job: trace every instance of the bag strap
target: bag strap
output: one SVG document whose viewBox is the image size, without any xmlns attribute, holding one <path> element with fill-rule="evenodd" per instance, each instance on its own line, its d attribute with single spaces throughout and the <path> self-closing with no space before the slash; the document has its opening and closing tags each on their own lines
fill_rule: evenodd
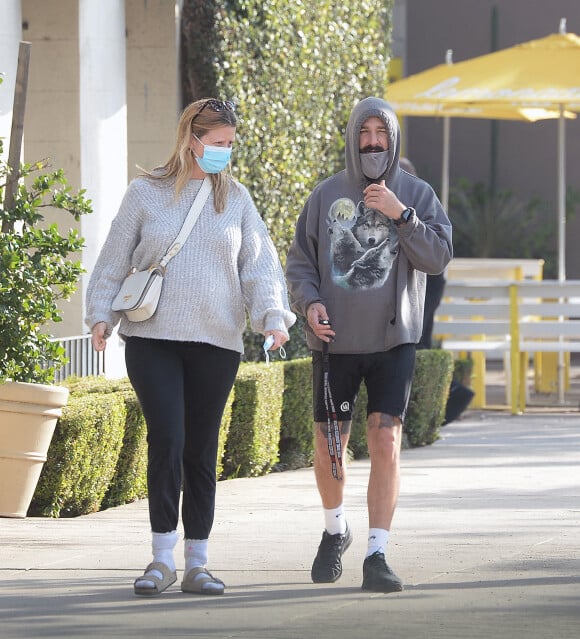
<svg viewBox="0 0 580 639">
<path fill-rule="evenodd" d="M 342 469 L 343 465 L 342 452 L 342 446 L 340 432 L 340 428 L 335 407 L 330 388 L 329 378 L 330 366 L 330 361 L 327 342 L 323 342 L 322 346 L 323 362 L 323 372 L 324 400 L 327 416 L 327 443 L 331 462 L 332 474 L 335 479 L 340 481 L 343 477 Z"/>
<path fill-rule="evenodd" d="M 191 232 L 208 197 L 211 190 L 211 180 L 207 176 L 203 181 L 201 187 L 192 204 L 189 212 L 184 222 L 178 235 L 158 265 L 164 269 L 168 263 L 181 249 Z"/>
</svg>

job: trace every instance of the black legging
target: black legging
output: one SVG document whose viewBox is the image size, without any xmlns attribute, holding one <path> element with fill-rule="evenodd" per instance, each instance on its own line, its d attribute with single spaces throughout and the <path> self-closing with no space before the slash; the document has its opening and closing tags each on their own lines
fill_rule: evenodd
<svg viewBox="0 0 580 639">
<path fill-rule="evenodd" d="M 240 361 L 240 353 L 203 343 L 185 342 L 129 337 L 126 341 L 125 355 L 128 375 L 138 397 L 147 423 L 148 437 L 148 489 L 149 509 L 152 532 L 163 533 L 177 529 L 183 468 L 183 495 L 182 514 L 185 539 L 208 539 L 213 523 L 215 504 L 217 452 L 219 429 L 225 404 L 234 382 Z"/>
</svg>

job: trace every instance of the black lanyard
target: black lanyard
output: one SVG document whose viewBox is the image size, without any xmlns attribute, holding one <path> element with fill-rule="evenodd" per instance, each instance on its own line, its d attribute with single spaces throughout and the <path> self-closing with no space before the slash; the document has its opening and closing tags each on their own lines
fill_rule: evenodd
<svg viewBox="0 0 580 639">
<path fill-rule="evenodd" d="M 327 415 L 327 434 L 328 448 L 332 466 L 332 473 L 334 478 L 338 480 L 342 480 L 342 448 L 339 424 L 330 388 L 329 379 L 329 363 L 328 342 L 323 342 L 322 358 L 323 366 L 324 398 Z"/>
</svg>

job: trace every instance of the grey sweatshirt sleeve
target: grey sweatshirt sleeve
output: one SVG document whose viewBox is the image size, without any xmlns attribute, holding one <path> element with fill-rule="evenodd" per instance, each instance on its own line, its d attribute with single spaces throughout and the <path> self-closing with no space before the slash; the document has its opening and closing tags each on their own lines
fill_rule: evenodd
<svg viewBox="0 0 580 639">
<path fill-rule="evenodd" d="M 410 264 L 417 270 L 429 274 L 437 274 L 442 273 L 453 256 L 452 239 L 452 228 L 449 220 L 431 187 L 423 182 L 423 188 L 412 198 L 413 202 L 404 202 L 416 209 L 416 216 L 405 225 L 398 227 L 399 241 L 404 252 Z"/>
<path fill-rule="evenodd" d="M 245 201 L 242 229 L 242 244 L 238 260 L 238 269 L 244 302 L 249 314 L 251 327 L 254 331 L 262 333 L 269 330 L 279 330 L 288 335 L 288 329 L 296 322 L 296 316 L 290 311 L 285 280 L 279 258 L 266 226 L 259 214 L 248 192 L 242 187 L 245 193 Z"/>
<path fill-rule="evenodd" d="M 129 186 L 124 196 L 118 213 L 112 223 L 107 237 L 98 258 L 88 284 L 85 323 L 91 329 L 98 321 L 107 323 L 106 335 L 110 335 L 114 327 L 121 320 L 121 313 L 111 311 L 111 305 L 113 300 L 120 288 L 122 282 L 132 268 L 131 259 L 139 238 L 140 218 L 140 208 L 137 185 L 134 180 Z"/>
<path fill-rule="evenodd" d="M 320 281 L 320 274 L 318 264 L 318 230 L 320 210 L 317 190 L 315 190 L 306 203 L 298 219 L 294 238 L 288 253 L 286 267 L 286 273 L 291 305 L 294 310 L 304 316 L 309 306 L 313 303 L 322 301 L 319 293 Z"/>
</svg>

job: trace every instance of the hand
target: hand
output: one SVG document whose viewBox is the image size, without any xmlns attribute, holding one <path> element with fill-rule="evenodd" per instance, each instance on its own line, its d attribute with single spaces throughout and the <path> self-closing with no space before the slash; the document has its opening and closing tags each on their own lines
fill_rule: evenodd
<svg viewBox="0 0 580 639">
<path fill-rule="evenodd" d="M 93 326 L 92 331 L 92 336 L 91 340 L 93 347 L 95 351 L 104 351 L 106 347 L 106 340 L 105 333 L 108 325 L 104 322 L 99 322 Z"/>
<path fill-rule="evenodd" d="M 332 329 L 330 324 L 321 324 L 320 321 L 330 321 L 325 306 L 321 303 L 316 302 L 310 305 L 307 310 L 307 320 L 310 327 L 316 336 L 323 341 L 328 342 L 334 341 L 335 332 Z"/>
<path fill-rule="evenodd" d="M 398 219 L 403 211 L 407 208 L 385 184 L 384 180 L 377 184 L 372 183 L 363 190 L 365 207 L 378 210 L 387 217 L 393 219 Z"/>
<path fill-rule="evenodd" d="M 276 350 L 280 348 L 285 343 L 288 341 L 288 338 L 284 332 L 277 330 L 270 330 L 265 332 L 265 338 L 271 335 L 274 339 L 273 343 L 268 350 Z"/>
</svg>

